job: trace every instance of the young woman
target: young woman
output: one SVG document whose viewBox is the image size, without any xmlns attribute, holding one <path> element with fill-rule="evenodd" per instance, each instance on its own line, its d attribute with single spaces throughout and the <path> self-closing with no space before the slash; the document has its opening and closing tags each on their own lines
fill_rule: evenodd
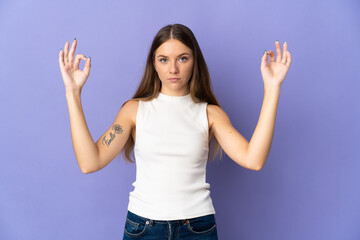
<svg viewBox="0 0 360 240">
<path fill-rule="evenodd" d="M 232 126 L 231 122 L 213 94 L 208 69 L 197 41 L 192 31 L 186 26 L 179 24 L 172 24 L 164 27 L 157 33 L 150 48 L 143 77 L 134 96 L 123 104 L 113 123 L 95 144 L 90 134 L 81 105 L 81 90 L 89 75 L 91 64 L 90 59 L 81 54 L 74 55 L 77 43 L 75 39 L 69 52 L 69 42 L 65 43 L 64 52 L 61 48 L 59 55 L 59 64 L 65 86 L 70 118 L 73 146 L 79 166 L 83 173 L 91 173 L 103 168 L 122 152 L 125 159 L 131 163 L 130 152 L 134 150 L 136 162 L 136 180 L 133 184 L 135 190 L 130 193 L 127 217 L 125 222 L 123 239 L 218 239 L 214 208 L 209 190 L 210 184 L 206 183 L 205 175 L 206 165 L 210 157 L 210 143 L 212 139 L 216 154 L 221 147 L 230 158 L 242 167 L 258 171 L 262 169 L 269 153 L 273 135 L 277 106 L 280 94 L 280 89 L 291 63 L 291 57 L 285 41 L 282 53 L 279 41 L 275 42 L 277 54 L 276 61 L 274 51 L 264 51 L 261 62 L 261 69 L 264 85 L 264 98 L 259 120 L 250 143 Z M 78 68 L 81 59 L 86 60 L 83 72 Z"/>
</svg>

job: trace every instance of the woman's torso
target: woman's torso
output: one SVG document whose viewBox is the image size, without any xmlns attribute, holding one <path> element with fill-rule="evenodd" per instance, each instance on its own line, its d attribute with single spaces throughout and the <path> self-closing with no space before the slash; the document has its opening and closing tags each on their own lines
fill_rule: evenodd
<svg viewBox="0 0 360 240">
<path fill-rule="evenodd" d="M 169 220 L 195 217 L 215 212 L 210 195 L 210 185 L 206 180 L 206 167 L 210 146 L 212 119 L 212 107 L 205 103 L 194 102 L 189 94 L 181 97 L 177 97 L 161 94 L 156 98 L 150 101 L 136 101 L 131 104 L 132 135 L 134 142 L 134 152 L 136 160 L 136 179 L 133 183 L 134 190 L 130 192 L 128 210 L 142 216 L 159 220 Z"/>
<path fill-rule="evenodd" d="M 133 102 L 134 103 L 130 105 L 134 108 L 130 113 L 131 114 L 132 126 L 131 134 L 134 140 L 135 143 L 136 141 L 136 119 L 139 103 L 139 101 L 137 100 L 129 100 Z M 208 130 L 209 132 L 209 142 L 213 134 L 212 128 L 213 122 L 214 106 L 216 105 L 208 104 L 207 107 L 207 117 L 209 124 Z"/>
</svg>

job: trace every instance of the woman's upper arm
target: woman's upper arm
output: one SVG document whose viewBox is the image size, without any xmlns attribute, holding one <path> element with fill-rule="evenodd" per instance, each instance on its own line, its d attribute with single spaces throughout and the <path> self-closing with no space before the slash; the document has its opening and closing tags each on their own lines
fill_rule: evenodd
<svg viewBox="0 0 360 240">
<path fill-rule="evenodd" d="M 253 170 L 251 166 L 248 166 L 247 157 L 247 151 L 249 143 L 233 126 L 228 116 L 224 110 L 220 107 L 216 105 L 208 104 L 208 108 L 209 122 L 211 125 L 211 129 L 212 133 L 226 154 L 235 162 L 245 168 Z"/>
<path fill-rule="evenodd" d="M 97 170 L 99 170 L 103 168 L 113 160 L 122 150 L 127 141 L 131 134 L 133 127 L 135 127 L 135 122 L 138 105 L 139 102 L 136 100 L 130 100 L 125 103 L 119 111 L 113 123 L 99 139 L 96 143 L 99 151 L 99 166 Z"/>
</svg>

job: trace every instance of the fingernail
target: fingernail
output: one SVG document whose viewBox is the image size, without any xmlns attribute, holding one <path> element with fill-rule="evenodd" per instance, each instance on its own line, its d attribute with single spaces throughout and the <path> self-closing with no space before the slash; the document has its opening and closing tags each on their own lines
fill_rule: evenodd
<svg viewBox="0 0 360 240">
<path fill-rule="evenodd" d="M 278 42 L 278 40 L 275 41 Z"/>
<path fill-rule="evenodd" d="M 264 53 L 265 55 L 266 50 L 265 48 L 263 55 Z"/>
<path fill-rule="evenodd" d="M 91 61 L 91 57 L 89 56 L 90 61 Z"/>
<path fill-rule="evenodd" d="M 61 47 L 60 52 L 62 49 Z"/>
<path fill-rule="evenodd" d="M 76 38 L 73 39 L 76 40 Z"/>
</svg>

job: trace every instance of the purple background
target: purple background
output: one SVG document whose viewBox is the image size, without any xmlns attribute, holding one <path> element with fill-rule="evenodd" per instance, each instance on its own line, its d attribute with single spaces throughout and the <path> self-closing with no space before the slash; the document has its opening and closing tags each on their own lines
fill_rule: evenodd
<svg viewBox="0 0 360 240">
<path fill-rule="evenodd" d="M 292 64 L 283 85 L 277 112 L 275 131 L 271 150 L 265 167 L 259 172 L 248 170 L 238 165 L 225 155 L 223 160 L 210 163 L 207 168 L 207 180 L 211 185 L 211 194 L 216 211 L 219 239 L 244 239 L 248 240 L 281 239 L 301 240 L 305 239 L 350 240 L 360 239 L 360 152 L 359 103 L 360 1 L 270 1 L 266 0 L 244 1 L 100 1 L 0 1 L 0 79 L 1 83 L 0 106 L 1 113 L 0 168 L 0 239 L 45 239 L 122 239 L 129 193 L 135 180 L 135 164 L 126 164 L 122 158 L 117 158 L 102 170 L 91 174 L 83 174 L 80 170 L 73 150 L 65 91 L 58 63 L 58 53 L 67 41 L 78 40 L 77 54 L 84 54 L 92 58 L 92 68 L 82 93 L 82 102 L 88 126 L 95 142 L 112 123 L 122 104 L 132 96 L 142 76 L 146 58 L 152 39 L 160 28 L 171 23 L 181 23 L 188 26 L 196 36 L 210 70 L 214 92 L 236 129 L 250 141 L 258 120 L 263 99 L 263 85 L 260 69 L 260 62 L 264 49 L 275 49 L 274 40 L 287 41 L 292 57 Z"/>
</svg>

